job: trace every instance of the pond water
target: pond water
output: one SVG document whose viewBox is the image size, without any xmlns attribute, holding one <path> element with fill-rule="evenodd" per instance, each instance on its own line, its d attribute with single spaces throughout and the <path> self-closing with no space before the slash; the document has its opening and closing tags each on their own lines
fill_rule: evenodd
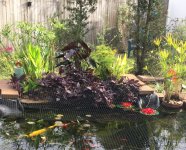
<svg viewBox="0 0 186 150">
<path fill-rule="evenodd" d="M 45 150 L 63 150 L 61 149 L 70 150 L 124 150 L 122 149 L 131 150 L 175 150 L 182 150 L 186 149 L 186 112 L 184 111 L 173 114 L 162 114 L 158 116 L 144 116 L 141 114 L 117 111 L 112 112 L 104 111 L 96 112 L 98 111 L 75 111 L 70 110 L 66 111 L 28 111 L 24 114 L 25 117 L 21 119 L 0 119 L 0 150 L 30 150 L 34 149 Z M 25 137 L 24 135 L 43 128 L 49 127 L 55 123 L 55 116 L 59 113 L 63 114 L 62 122 L 69 125 L 61 127 L 56 127 L 52 129 L 47 129 L 42 135 L 31 138 Z"/>
</svg>

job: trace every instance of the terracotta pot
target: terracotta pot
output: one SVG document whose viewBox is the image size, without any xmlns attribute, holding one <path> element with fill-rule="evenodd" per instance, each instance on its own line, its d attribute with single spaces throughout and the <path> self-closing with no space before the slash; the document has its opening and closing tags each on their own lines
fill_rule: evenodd
<svg viewBox="0 0 186 150">
<path fill-rule="evenodd" d="M 164 102 L 163 100 L 162 105 L 168 108 L 178 109 L 182 107 L 183 105 L 183 101 L 179 101 L 179 103 L 175 104 L 169 103 L 165 101 Z"/>
</svg>

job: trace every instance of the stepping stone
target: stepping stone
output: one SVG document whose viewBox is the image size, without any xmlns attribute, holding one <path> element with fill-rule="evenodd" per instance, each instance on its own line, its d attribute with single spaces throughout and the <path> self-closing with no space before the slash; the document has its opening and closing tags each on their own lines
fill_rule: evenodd
<svg viewBox="0 0 186 150">
<path fill-rule="evenodd" d="M 125 76 L 129 78 L 130 79 L 138 80 L 140 82 L 138 82 L 140 86 L 139 89 L 139 94 L 142 95 L 150 94 L 154 93 L 154 89 L 147 85 L 136 77 L 135 75 L 131 74 L 126 74 Z"/>
<path fill-rule="evenodd" d="M 9 80 L 0 80 L 0 97 L 5 98 L 15 99 L 19 97 L 18 91 L 12 87 L 9 83 Z"/>
</svg>

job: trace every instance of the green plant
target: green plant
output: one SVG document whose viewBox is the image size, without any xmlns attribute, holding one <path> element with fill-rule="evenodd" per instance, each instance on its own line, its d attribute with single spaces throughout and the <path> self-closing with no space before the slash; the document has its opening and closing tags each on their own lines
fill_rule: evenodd
<svg viewBox="0 0 186 150">
<path fill-rule="evenodd" d="M 70 32 L 70 28 L 67 23 L 64 22 L 66 21 L 61 20 L 57 17 L 52 17 L 54 18 L 51 18 L 49 22 L 50 26 L 50 29 L 54 32 L 55 36 L 54 42 L 56 51 L 57 51 L 61 50 L 61 46 L 62 47 L 69 43 L 72 39 L 72 38 L 69 32 Z"/>
<path fill-rule="evenodd" d="M 127 73 L 133 68 L 133 64 L 132 60 L 127 59 L 126 53 L 124 56 L 118 55 L 116 54 L 116 50 L 114 50 L 110 47 L 105 45 L 100 45 L 98 46 L 97 46 L 95 51 L 92 52 L 90 56 L 96 63 L 96 67 L 94 68 L 95 72 L 95 74 L 99 76 L 100 78 L 105 79 L 106 79 L 112 76 L 113 77 L 117 77 L 115 78 L 120 79 L 123 75 Z"/>
<path fill-rule="evenodd" d="M 2 39 L 7 41 L 13 46 L 15 50 L 21 50 L 26 48 L 29 43 L 32 43 L 39 46 L 44 49 L 47 48 L 52 48 L 53 42 L 54 44 L 55 35 L 53 31 L 51 31 L 44 26 L 40 24 L 33 24 L 24 22 L 20 22 L 15 25 L 16 26 L 10 25 L 5 25 L 1 31 L 1 37 Z M 2 41 L 1 44 L 4 48 L 4 44 Z"/>
<path fill-rule="evenodd" d="M 93 13 L 96 9 L 96 6 L 97 0 L 68 0 L 69 6 L 65 8 L 70 12 L 69 20 L 68 18 L 67 23 L 70 28 L 70 34 L 72 35 L 71 38 L 73 38 L 75 41 L 80 39 L 84 39 L 84 37 L 88 31 L 88 30 L 87 26 L 89 22 L 88 23 L 89 14 Z"/>
<path fill-rule="evenodd" d="M 136 47 L 134 53 L 135 58 L 136 62 L 136 74 L 143 74 L 144 72 L 143 68 L 148 64 L 152 64 L 150 63 L 156 61 L 156 59 L 152 59 L 151 56 L 151 51 L 155 49 L 152 43 L 153 39 L 160 36 L 165 34 L 166 17 L 165 13 L 166 5 L 165 1 L 157 0 L 138 0 L 127 6 L 130 8 L 127 8 L 132 10 L 132 15 L 129 21 L 130 28 L 132 27 L 130 34 L 129 34 L 132 39 L 134 39 L 134 40 Z M 128 23 L 128 19 L 126 19 L 126 26 Z M 132 25 L 130 25 L 130 20 L 132 20 Z M 125 18 L 129 17 L 126 15 Z M 125 14 L 127 13 L 127 9 L 126 8 L 126 13 Z M 125 21 L 123 24 L 125 25 Z"/>
<path fill-rule="evenodd" d="M 179 93 L 181 89 L 181 85 L 186 76 L 186 42 L 184 42 L 180 40 L 178 41 L 177 39 L 173 38 L 171 34 L 169 34 L 163 39 L 156 39 L 154 43 L 158 46 L 159 54 L 159 63 L 161 67 L 161 74 L 164 78 L 164 90 L 166 95 L 165 96 L 165 100 L 168 101 L 170 100 L 172 94 L 174 93 L 179 94 Z M 161 45 L 164 41 L 164 45 L 162 47 Z"/>
<path fill-rule="evenodd" d="M 0 65 L 1 63 L 0 68 L 1 72 L 0 79 L 4 79 L 10 77 L 10 76 L 13 72 L 14 68 L 11 66 L 14 66 L 14 59 L 11 53 L 4 51 L 0 51 Z"/>
<path fill-rule="evenodd" d="M 111 71 L 113 76 L 114 76 L 118 79 L 120 79 L 125 74 L 129 73 L 129 72 L 133 67 L 128 61 L 127 56 L 125 53 L 124 56 L 120 56 L 120 55 L 116 57 L 116 61 L 114 62 L 113 62 Z"/>
<path fill-rule="evenodd" d="M 55 46 L 57 41 L 53 27 L 51 30 L 40 24 L 32 24 L 24 22 L 20 22 L 15 25 L 15 26 L 11 25 L 7 25 L 1 30 L 0 35 L 1 36 L 0 47 L 3 51 L 0 53 L 2 61 L 7 60 L 2 67 L 5 73 L 5 74 L 10 76 L 10 74 L 13 74 L 14 67 L 16 62 L 19 61 L 22 63 L 27 79 L 23 84 L 24 88 L 25 91 L 29 91 L 28 90 L 36 87 L 35 83 L 37 79 L 41 77 L 43 72 L 50 72 L 54 71 L 55 61 L 54 63 L 54 58 Z M 56 28 L 61 28 L 56 24 Z M 8 42 L 8 47 L 7 45 Z M 6 72 L 7 69 L 7 74 Z"/>
<path fill-rule="evenodd" d="M 95 74 L 102 78 L 103 79 L 107 79 L 111 74 L 112 66 L 116 59 L 115 54 L 116 56 L 116 51 L 111 49 L 109 46 L 104 45 L 100 45 L 95 48 L 97 49 L 90 54 L 92 55 L 90 55 L 93 60 L 94 58 L 94 60 L 97 64 L 97 68 L 95 68 Z"/>
<path fill-rule="evenodd" d="M 50 69 L 53 70 L 54 66 L 53 55 L 54 51 L 55 39 L 55 33 L 44 26 L 40 24 L 32 24 L 24 22 L 20 22 L 15 25 L 16 26 L 10 25 L 5 25 L 3 29 L 2 29 L 0 33 L 2 41 L 0 43 L 1 47 L 5 49 L 7 44 L 4 42 L 3 41 L 5 41 L 11 45 L 14 51 L 14 53 L 12 53 L 12 58 L 13 56 L 16 61 L 16 59 L 18 60 L 23 58 L 22 53 L 23 50 L 27 49 L 28 44 L 32 43 L 34 45 L 38 45 L 42 50 L 43 55 L 45 55 L 48 53 L 50 53 L 50 61 L 48 62 L 50 66 Z"/>
<path fill-rule="evenodd" d="M 36 88 L 37 87 L 37 83 L 36 81 L 42 77 L 42 74 L 50 71 L 50 68 L 49 61 L 48 61 L 50 57 L 50 53 L 48 50 L 48 53 L 43 53 L 41 48 L 39 46 L 35 45 L 29 44 L 25 50 L 21 51 L 21 55 L 23 56 L 22 61 L 22 63 L 26 76 L 27 79 L 26 80 L 23 84 L 24 92 L 27 92 Z"/>
<path fill-rule="evenodd" d="M 156 83 L 154 89 L 155 87 L 155 91 L 158 93 L 162 93 L 164 89 L 163 85 L 159 83 Z"/>
</svg>

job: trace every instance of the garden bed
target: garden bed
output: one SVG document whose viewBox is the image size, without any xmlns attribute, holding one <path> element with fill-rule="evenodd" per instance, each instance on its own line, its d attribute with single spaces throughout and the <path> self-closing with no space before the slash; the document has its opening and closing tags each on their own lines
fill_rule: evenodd
<svg viewBox="0 0 186 150">
<path fill-rule="evenodd" d="M 28 108 L 35 108 L 33 107 L 39 108 L 41 105 L 41 107 L 46 106 L 62 107 L 65 108 L 66 106 L 75 107 L 79 107 L 84 106 L 88 107 L 90 106 L 92 107 L 94 102 L 93 101 L 92 99 L 87 100 L 86 96 L 85 98 L 78 97 L 74 98 L 73 97 L 68 101 L 62 100 L 58 100 L 54 98 L 50 99 L 50 101 L 46 94 L 42 94 L 42 91 L 36 93 L 43 98 L 30 98 L 26 96 L 26 97 L 23 96 L 20 100 L 23 105 Z M 134 80 L 138 81 L 139 85 L 139 94 L 142 95 L 146 94 L 150 94 L 154 92 L 154 89 L 150 87 L 143 82 L 138 79 L 135 75 L 131 74 L 127 74 L 126 77 L 130 80 Z M 3 82 L 2 87 L 1 85 L 0 89 L 7 92 L 2 96 L 9 97 L 13 93 L 17 93 L 12 97 L 9 98 L 17 99 L 18 97 L 18 92 L 10 86 L 7 80 L 5 81 L 0 81 Z M 49 93 L 48 95 L 53 95 L 53 93 Z M 6 87 L 8 88 L 5 88 Z"/>
</svg>

